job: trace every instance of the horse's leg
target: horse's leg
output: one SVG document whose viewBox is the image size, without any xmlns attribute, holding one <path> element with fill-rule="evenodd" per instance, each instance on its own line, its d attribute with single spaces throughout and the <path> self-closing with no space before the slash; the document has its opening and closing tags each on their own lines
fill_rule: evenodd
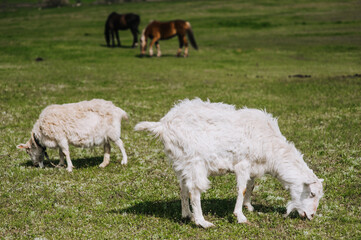
<svg viewBox="0 0 361 240">
<path fill-rule="evenodd" d="M 132 48 L 134 48 L 138 45 L 138 41 L 137 36 L 138 32 L 136 28 L 132 27 L 131 30 L 133 37 L 133 41 Z"/>
<path fill-rule="evenodd" d="M 157 57 L 160 57 L 161 55 L 160 47 L 159 42 L 158 40 L 155 44 L 156 44 L 157 52 Z"/>
<path fill-rule="evenodd" d="M 118 31 L 117 29 L 115 32 L 115 34 L 117 39 L 118 47 L 122 46 L 121 45 L 119 38 Z"/>
<path fill-rule="evenodd" d="M 116 46 L 115 45 L 114 40 L 114 30 L 111 30 L 112 43 L 112 47 Z"/>
<path fill-rule="evenodd" d="M 181 35 L 178 35 L 179 45 L 179 47 L 177 51 L 177 55 L 175 56 L 180 57 L 182 49 L 184 44 L 183 39 Z"/>
<path fill-rule="evenodd" d="M 183 40 L 185 48 L 184 53 L 184 57 L 187 57 L 188 55 L 188 42 L 186 36 L 187 35 L 183 35 Z"/>
<path fill-rule="evenodd" d="M 149 55 L 152 56 L 153 56 L 153 46 L 155 42 L 158 42 L 159 38 L 160 37 L 154 37 L 151 42 L 149 46 Z"/>
</svg>

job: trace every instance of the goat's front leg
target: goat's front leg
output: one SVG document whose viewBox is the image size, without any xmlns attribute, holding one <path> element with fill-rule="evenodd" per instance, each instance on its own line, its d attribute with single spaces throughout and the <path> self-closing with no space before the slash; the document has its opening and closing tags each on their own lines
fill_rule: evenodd
<svg viewBox="0 0 361 240">
<path fill-rule="evenodd" d="M 98 166 L 102 168 L 103 168 L 107 166 L 109 164 L 110 160 L 110 158 L 111 146 L 109 142 L 105 142 L 107 143 L 104 143 L 104 155 L 103 162 Z"/>
<path fill-rule="evenodd" d="M 115 143 L 120 149 L 122 153 L 123 158 L 122 159 L 121 164 L 125 165 L 126 163 L 127 165 L 127 155 L 125 151 L 124 145 L 121 139 L 119 137 L 119 139 L 115 141 Z"/>
<path fill-rule="evenodd" d="M 64 154 L 66 158 L 67 166 L 66 170 L 69 172 L 72 172 L 73 166 L 70 156 L 70 154 L 68 144 L 64 144 L 60 147 L 63 154 Z"/>
<path fill-rule="evenodd" d="M 245 194 L 243 204 L 248 210 L 252 212 L 254 209 L 254 208 L 251 204 L 251 194 L 254 188 L 255 180 L 254 176 L 253 178 L 252 178 L 248 180 Z"/>
<path fill-rule="evenodd" d="M 203 216 L 201 206 L 201 194 L 200 190 L 196 189 L 191 189 L 190 191 L 190 195 L 191 203 L 193 211 L 193 217 L 196 225 L 198 225 L 204 228 L 206 228 L 214 226 L 215 225 L 210 222 L 206 221 Z"/>
<path fill-rule="evenodd" d="M 245 193 L 246 195 L 247 185 L 247 181 L 249 180 L 250 172 L 249 167 L 250 169 L 250 165 L 247 161 L 243 161 L 235 165 L 235 172 L 237 181 L 237 185 L 238 195 L 234 212 L 235 216 L 236 215 L 238 223 L 246 223 L 247 219 L 244 215 L 242 211 L 242 207 L 244 198 Z"/>
<path fill-rule="evenodd" d="M 189 193 L 188 189 L 185 184 L 183 180 L 179 180 L 180 182 L 180 190 L 181 188 L 180 194 L 181 200 L 182 214 L 182 218 L 187 218 L 191 219 L 192 218 L 192 214 L 190 209 L 189 200 Z"/>
</svg>

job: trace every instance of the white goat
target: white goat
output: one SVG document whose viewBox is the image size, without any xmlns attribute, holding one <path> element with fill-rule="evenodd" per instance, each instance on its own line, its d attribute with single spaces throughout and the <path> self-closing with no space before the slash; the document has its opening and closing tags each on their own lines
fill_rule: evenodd
<svg viewBox="0 0 361 240">
<path fill-rule="evenodd" d="M 67 162 L 67 170 L 71 173 L 73 166 L 70 157 L 69 148 L 69 144 L 79 147 L 91 147 L 100 145 L 104 145 L 104 158 L 99 167 L 105 167 L 109 164 L 111 147 L 110 141 L 113 141 L 121 150 L 123 157 L 121 164 L 127 164 L 127 157 L 122 140 L 120 139 L 121 131 L 121 118 L 127 119 L 127 115 L 125 111 L 115 106 L 112 102 L 99 99 L 94 99 L 90 101 L 84 101 L 77 103 L 72 103 L 60 105 L 50 105 L 44 109 L 33 127 L 30 140 L 25 144 L 18 145 L 17 148 L 26 150 L 34 164 L 43 167 L 44 156 L 47 157 L 46 148 L 59 148 L 60 161 L 59 166 L 64 165 L 64 154 Z"/>
<path fill-rule="evenodd" d="M 253 211 L 250 198 L 254 185 L 254 179 L 268 173 L 280 180 L 284 187 L 290 191 L 292 200 L 288 203 L 286 217 L 292 210 L 297 210 L 302 217 L 306 217 L 311 220 L 316 212 L 320 199 L 323 195 L 322 182 L 304 162 L 302 154 L 281 134 L 276 120 L 271 115 L 259 110 L 246 108 L 237 110 L 233 106 L 220 103 L 203 102 L 199 99 L 190 100 L 186 99 L 175 106 L 158 122 L 140 122 L 135 127 L 136 131 L 147 130 L 162 140 L 166 154 L 171 162 L 180 183 L 182 212 L 182 217 L 192 218 L 195 223 L 205 228 L 213 226 L 213 224 L 205 220 L 202 214 L 201 203 L 201 192 L 208 190 L 210 183 L 207 176 L 223 174 L 229 171 L 236 172 L 238 195 L 234 212 L 239 223 L 246 223 L 247 219 L 242 212 L 242 205 Z M 193 211 L 191 214 L 189 203 L 189 196 Z"/>
</svg>

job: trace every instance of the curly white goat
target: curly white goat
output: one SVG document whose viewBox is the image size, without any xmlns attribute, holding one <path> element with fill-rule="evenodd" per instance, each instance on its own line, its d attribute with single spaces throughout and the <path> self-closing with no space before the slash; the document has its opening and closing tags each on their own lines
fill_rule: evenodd
<svg viewBox="0 0 361 240">
<path fill-rule="evenodd" d="M 165 153 L 171 162 L 180 183 L 181 194 L 182 217 L 192 218 L 196 224 L 206 228 L 214 225 L 204 219 L 201 207 L 201 192 L 208 190 L 210 183 L 207 176 L 222 174 L 231 171 L 236 174 L 238 195 L 234 212 L 239 223 L 248 222 L 242 211 L 242 205 L 253 211 L 250 198 L 255 178 L 268 173 L 280 180 L 284 187 L 290 191 L 292 200 L 288 203 L 286 217 L 292 210 L 297 210 L 301 216 L 312 219 L 317 209 L 319 201 L 323 194 L 322 185 L 323 180 L 318 178 L 303 160 L 303 155 L 281 134 L 276 119 L 264 111 L 244 108 L 236 110 L 234 106 L 218 103 L 203 102 L 199 99 L 190 100 L 186 99 L 175 106 L 158 122 L 140 122 L 135 126 L 135 130 L 148 130 L 163 141 Z M 191 214 L 189 203 L 189 196 L 193 211 Z"/>
<path fill-rule="evenodd" d="M 60 105 L 51 105 L 45 108 L 41 113 L 32 130 L 30 140 L 25 144 L 19 144 L 16 148 L 25 149 L 30 156 L 34 164 L 43 167 L 44 156 L 47 156 L 46 152 L 46 148 L 59 148 L 60 161 L 59 165 L 64 165 L 64 156 L 66 157 L 67 165 L 67 170 L 71 173 L 73 166 L 70 157 L 69 148 L 69 144 L 79 147 L 91 147 L 100 145 L 104 145 L 104 158 L 99 167 L 105 167 L 109 164 L 111 147 L 110 141 L 113 141 L 121 150 L 123 157 L 121 164 L 127 164 L 127 157 L 122 140 L 120 139 L 121 131 L 121 119 L 127 119 L 127 115 L 125 111 L 115 106 L 112 102 L 99 99 L 94 99 L 90 101 L 85 101 Z"/>
</svg>

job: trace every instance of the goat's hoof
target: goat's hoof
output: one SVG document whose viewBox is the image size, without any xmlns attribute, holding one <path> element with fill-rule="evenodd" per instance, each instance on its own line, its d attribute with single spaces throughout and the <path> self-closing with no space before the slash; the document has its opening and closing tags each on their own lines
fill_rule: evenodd
<svg viewBox="0 0 361 240">
<path fill-rule="evenodd" d="M 122 165 L 126 165 L 127 164 L 127 160 L 122 160 L 121 163 Z"/>
<path fill-rule="evenodd" d="M 182 219 L 189 220 L 193 221 L 194 220 L 192 216 L 192 214 L 182 214 Z"/>
<path fill-rule="evenodd" d="M 242 212 L 240 213 L 234 212 L 234 214 L 237 218 L 237 222 L 240 223 L 246 223 L 247 222 L 247 218 L 244 216 Z"/>
<path fill-rule="evenodd" d="M 105 168 L 109 163 L 102 163 L 98 166 L 101 168 Z"/>
<path fill-rule="evenodd" d="M 253 212 L 254 211 L 254 207 L 250 204 L 244 205 L 245 207 L 245 209 L 246 207 L 248 211 Z"/>
<path fill-rule="evenodd" d="M 200 226 L 204 228 L 214 227 L 215 225 L 210 222 L 209 222 L 205 220 L 197 222 L 196 221 L 196 225 Z"/>
<path fill-rule="evenodd" d="M 66 170 L 69 172 L 72 172 L 72 167 L 69 168 L 69 166 Z"/>
<path fill-rule="evenodd" d="M 247 223 L 248 221 L 246 217 L 244 216 L 238 217 L 237 215 L 237 219 L 238 223 Z"/>
</svg>

